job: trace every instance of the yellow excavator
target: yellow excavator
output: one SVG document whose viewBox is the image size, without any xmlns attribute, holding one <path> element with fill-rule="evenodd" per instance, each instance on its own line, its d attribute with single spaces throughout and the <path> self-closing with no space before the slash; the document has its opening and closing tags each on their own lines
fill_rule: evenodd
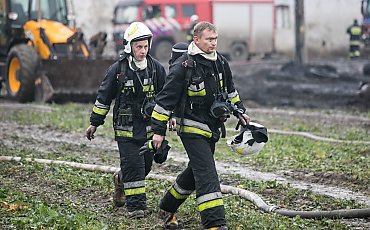
<svg viewBox="0 0 370 230">
<path fill-rule="evenodd" d="M 106 40 L 106 34 L 102 32 L 97 33 L 87 46 L 82 31 L 75 26 L 73 7 L 71 0 L 0 0 L 0 56 L 1 80 L 6 89 L 8 98 L 21 102 L 38 101 L 42 102 L 57 101 L 92 101 L 104 76 L 105 70 L 114 62 L 113 58 L 103 59 L 102 54 Z"/>
</svg>

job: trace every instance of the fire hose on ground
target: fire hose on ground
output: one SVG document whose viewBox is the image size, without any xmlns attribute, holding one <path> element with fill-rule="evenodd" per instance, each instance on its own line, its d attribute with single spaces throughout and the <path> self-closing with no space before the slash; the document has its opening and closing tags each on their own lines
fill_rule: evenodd
<svg viewBox="0 0 370 230">
<path fill-rule="evenodd" d="M 261 210 L 267 213 L 276 213 L 285 216 L 289 217 L 293 217 L 300 216 L 301 218 L 320 219 L 324 218 L 335 219 L 348 218 L 346 219 L 355 218 L 370 218 L 370 208 L 358 209 L 346 209 L 327 211 L 298 211 L 279 208 L 278 206 L 270 205 L 263 201 L 261 197 L 255 193 L 247 190 L 235 187 L 226 185 L 221 185 L 221 192 L 224 193 L 236 195 L 248 200 L 257 206 Z M 11 161 L 21 162 L 19 161 L 33 162 L 45 164 L 54 164 L 65 165 L 80 169 L 91 171 L 98 171 L 108 173 L 113 173 L 121 169 L 120 168 L 109 166 L 91 164 L 87 164 L 72 162 L 56 160 L 40 159 L 26 158 L 7 156 L 0 156 L 0 162 Z M 169 181 L 174 183 L 175 177 L 168 176 L 164 176 L 156 174 L 150 173 L 147 178 Z"/>
</svg>

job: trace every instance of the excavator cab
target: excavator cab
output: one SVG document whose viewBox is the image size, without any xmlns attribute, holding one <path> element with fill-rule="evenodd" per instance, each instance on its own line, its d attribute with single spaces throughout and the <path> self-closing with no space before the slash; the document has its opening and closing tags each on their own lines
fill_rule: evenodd
<svg viewBox="0 0 370 230">
<path fill-rule="evenodd" d="M 0 0 L 0 47 L 1 79 L 4 83 L 9 98 L 20 102 L 41 101 L 52 101 L 65 100 L 82 101 L 91 100 L 96 95 L 96 90 L 104 75 L 105 69 L 111 64 L 113 60 L 101 60 L 102 51 L 98 54 L 91 49 L 85 42 L 84 36 L 81 30 L 75 27 L 72 0 Z M 105 40 L 94 44 L 106 45 L 104 33 L 99 33 L 93 38 Z"/>
</svg>

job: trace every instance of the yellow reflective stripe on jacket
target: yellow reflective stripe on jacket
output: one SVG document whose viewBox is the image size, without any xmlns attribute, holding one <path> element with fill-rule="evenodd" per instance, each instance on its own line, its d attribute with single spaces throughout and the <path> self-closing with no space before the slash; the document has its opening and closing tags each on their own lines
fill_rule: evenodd
<svg viewBox="0 0 370 230">
<path fill-rule="evenodd" d="M 94 105 L 93 110 L 94 113 L 105 116 L 108 112 L 110 110 L 108 109 L 99 108 Z"/>
<path fill-rule="evenodd" d="M 115 136 L 128 137 L 133 137 L 133 133 L 132 131 L 122 130 L 115 130 Z"/>
<path fill-rule="evenodd" d="M 353 35 L 361 35 L 361 28 L 359 27 L 353 27 L 352 29 L 351 27 L 350 33 Z"/>
<path fill-rule="evenodd" d="M 235 103 L 240 101 L 240 98 L 238 93 L 237 90 L 232 91 L 234 92 L 228 93 L 228 97 L 230 101 L 234 104 L 235 104 Z"/>
<path fill-rule="evenodd" d="M 187 91 L 188 96 L 204 96 L 206 95 L 205 84 L 206 83 L 202 82 L 198 84 L 190 84 L 188 88 L 188 93 Z"/>
<path fill-rule="evenodd" d="M 207 90 L 203 89 L 200 91 L 192 91 L 188 90 L 188 96 L 205 96 L 206 95 L 206 91 Z"/>
<path fill-rule="evenodd" d="M 223 74 L 221 73 L 219 73 L 219 82 L 221 89 L 223 86 Z"/>
<path fill-rule="evenodd" d="M 235 103 L 240 101 L 240 99 L 239 95 L 238 95 L 230 99 L 230 100 L 234 105 Z"/>
<path fill-rule="evenodd" d="M 152 114 L 152 118 L 153 118 L 160 121 L 167 121 L 169 120 L 169 116 L 165 115 L 166 114 L 161 114 L 156 111 L 153 110 Z"/>
<path fill-rule="evenodd" d="M 124 188 L 124 192 L 126 196 L 134 195 L 143 194 L 145 193 L 145 187 L 143 187 L 139 188 L 125 189 Z"/>
<path fill-rule="evenodd" d="M 213 208 L 219 206 L 223 206 L 224 204 L 222 198 L 221 199 L 211 200 L 213 201 L 208 201 L 198 205 L 198 211 L 201 212 L 207 209 Z"/>
<path fill-rule="evenodd" d="M 180 199 L 188 199 L 186 198 L 190 195 L 188 194 L 181 194 L 179 193 L 172 187 L 170 190 L 171 195 L 177 199 L 179 200 Z"/>
<path fill-rule="evenodd" d="M 181 132 L 197 134 L 210 138 L 212 137 L 212 132 L 209 128 L 208 125 L 200 122 L 189 119 L 183 119 L 176 117 L 177 124 L 181 124 L 181 121 L 183 121 L 183 125 L 179 125 L 179 132 Z"/>
<path fill-rule="evenodd" d="M 212 132 L 209 132 L 198 128 L 187 126 L 180 126 L 180 130 L 185 133 L 189 133 L 198 134 L 204 136 L 208 138 L 211 138 L 212 136 Z"/>
<path fill-rule="evenodd" d="M 360 41 L 354 40 L 352 41 L 350 41 L 350 45 L 360 45 L 361 44 Z"/>
<path fill-rule="evenodd" d="M 160 121 L 168 121 L 171 113 L 171 111 L 165 109 L 157 104 L 154 107 L 152 114 L 152 118 L 153 118 Z"/>
<path fill-rule="evenodd" d="M 152 91 L 154 91 L 154 85 L 151 85 L 149 90 L 149 85 L 143 85 L 143 92 Z"/>
</svg>

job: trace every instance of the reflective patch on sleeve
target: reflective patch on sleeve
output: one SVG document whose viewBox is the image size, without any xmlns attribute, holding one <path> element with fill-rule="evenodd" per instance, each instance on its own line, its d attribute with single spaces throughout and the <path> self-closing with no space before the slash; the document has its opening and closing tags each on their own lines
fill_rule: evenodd
<svg viewBox="0 0 370 230">
<path fill-rule="evenodd" d="M 96 100 L 94 104 L 93 111 L 94 113 L 105 116 L 109 111 L 110 107 L 110 105 L 107 105 L 103 104 Z"/>
<path fill-rule="evenodd" d="M 94 113 L 105 116 L 109 111 L 108 109 L 99 108 L 94 105 L 93 110 Z"/>
<path fill-rule="evenodd" d="M 157 104 L 155 106 L 152 114 L 152 118 L 153 118 L 160 121 L 168 121 L 171 113 L 171 111 L 165 109 Z"/>
<path fill-rule="evenodd" d="M 228 94 L 228 97 L 231 102 L 235 104 L 235 103 L 240 101 L 240 98 L 238 93 L 237 90 L 234 91 Z"/>
</svg>

